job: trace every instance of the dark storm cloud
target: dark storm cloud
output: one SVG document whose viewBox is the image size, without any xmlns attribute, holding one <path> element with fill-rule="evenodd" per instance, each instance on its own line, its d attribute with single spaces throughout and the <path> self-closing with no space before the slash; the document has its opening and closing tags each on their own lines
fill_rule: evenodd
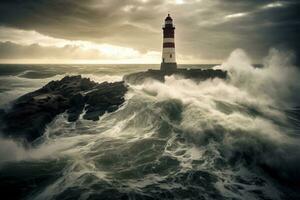
<svg viewBox="0 0 300 200">
<path fill-rule="evenodd" d="M 103 0 L 99 1 L 87 0 L 84 1 L 80 0 L 33 0 L 23 1 L 13 0 L 0 3 L 0 22 L 2 25 L 29 30 L 35 30 L 43 34 L 65 39 L 82 40 L 90 40 L 98 42 L 108 42 L 113 44 L 124 45 L 128 45 L 142 42 L 147 43 L 145 39 L 152 36 L 154 32 L 145 27 L 134 24 L 141 21 L 148 22 L 156 15 L 151 11 L 139 6 L 144 5 L 154 6 L 154 3 L 143 4 L 138 1 L 130 1 L 124 0 L 120 1 L 112 0 Z M 131 8 L 126 12 L 126 7 Z"/>
<path fill-rule="evenodd" d="M 177 47 L 178 53 L 204 59 L 224 59 L 234 48 L 243 48 L 257 60 L 266 54 L 270 47 L 282 46 L 293 49 L 296 53 L 300 52 L 298 35 L 300 34 L 299 28 L 300 18 L 298 12 L 300 5 L 297 0 L 276 1 L 264 0 L 250 0 L 246 1 L 234 0 L 185 0 L 183 4 L 175 4 L 175 1 L 147 0 L 50 0 L 29 0 L 25 1 L 17 0 L 9 0 L 0 2 L 0 25 L 29 30 L 35 30 L 43 34 L 59 38 L 78 40 L 85 40 L 103 43 L 107 43 L 135 48 L 141 51 L 152 50 L 160 51 L 161 45 L 161 32 L 160 28 L 164 17 L 169 10 L 173 14 L 177 25 Z"/>
<path fill-rule="evenodd" d="M 270 4 L 269 7 L 264 6 L 267 4 L 261 4 L 254 9 L 248 10 L 249 14 L 244 17 L 238 18 L 234 20 L 231 20 L 214 29 L 219 31 L 220 29 L 230 31 L 234 35 L 240 38 L 240 45 L 243 45 L 245 49 L 249 49 L 256 57 L 258 57 L 269 48 L 274 46 L 281 48 L 283 47 L 292 49 L 299 54 L 300 47 L 299 46 L 300 40 L 298 36 L 300 32 L 299 30 L 300 26 L 300 16 L 299 12 L 300 8 L 300 4 L 295 2 L 289 1 L 284 1 L 281 5 L 279 4 L 273 8 Z"/>
</svg>

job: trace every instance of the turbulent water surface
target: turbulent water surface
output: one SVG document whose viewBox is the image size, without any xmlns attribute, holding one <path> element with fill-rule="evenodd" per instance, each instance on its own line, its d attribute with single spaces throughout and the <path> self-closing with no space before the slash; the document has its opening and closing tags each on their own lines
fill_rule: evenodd
<svg viewBox="0 0 300 200">
<path fill-rule="evenodd" d="M 65 114 L 59 115 L 52 123 L 48 125 L 43 137 L 34 142 L 33 147 L 24 147 L 15 140 L 0 138 L 0 190 L 13 198 L 32 199 L 246 199 L 300 199 L 300 151 L 298 102 L 300 93 L 299 71 L 289 63 L 288 56 L 273 49 L 265 60 L 263 68 L 254 68 L 242 50 L 235 50 L 225 63 L 214 67 L 229 70 L 230 80 L 213 79 L 197 83 L 190 80 L 172 76 L 166 78 L 166 82 L 149 81 L 141 85 L 130 85 L 124 105 L 115 112 L 105 114 L 96 122 L 80 119 L 75 122 L 68 122 Z M 121 80 L 123 74 L 160 67 L 157 65 L 0 65 L 0 102 L 2 108 L 9 108 L 9 102 L 21 95 L 34 90 L 53 80 L 57 80 L 67 75 L 80 74 L 98 82 L 107 81 L 111 82 Z M 199 65 L 190 67 L 208 67 Z"/>
</svg>

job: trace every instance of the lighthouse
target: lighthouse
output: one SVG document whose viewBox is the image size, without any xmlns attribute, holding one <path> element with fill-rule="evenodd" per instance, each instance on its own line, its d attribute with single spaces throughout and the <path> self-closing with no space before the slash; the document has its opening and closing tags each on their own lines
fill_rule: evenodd
<svg viewBox="0 0 300 200">
<path fill-rule="evenodd" d="M 176 59 L 175 54 L 175 42 L 174 38 L 175 32 L 175 27 L 173 24 L 173 20 L 170 16 L 170 14 L 168 14 L 168 15 L 165 19 L 165 20 L 162 30 L 163 28 L 163 42 L 162 61 L 160 70 L 164 72 L 165 73 L 169 73 L 177 69 Z"/>
</svg>

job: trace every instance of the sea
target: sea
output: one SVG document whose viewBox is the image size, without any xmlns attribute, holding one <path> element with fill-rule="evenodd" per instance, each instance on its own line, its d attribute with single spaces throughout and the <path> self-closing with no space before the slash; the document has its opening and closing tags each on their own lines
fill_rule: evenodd
<svg viewBox="0 0 300 200">
<path fill-rule="evenodd" d="M 224 199 L 233 200 L 300 199 L 300 104 L 300 70 L 278 51 L 271 52 L 260 67 L 255 67 L 243 51 L 235 50 L 224 63 L 213 65 L 178 65 L 182 68 L 212 68 L 228 70 L 228 80 L 214 79 L 197 82 L 178 76 L 167 76 L 164 83 L 153 80 L 149 80 L 139 85 L 129 85 L 129 89 L 125 97 L 125 102 L 117 111 L 103 114 L 99 121 L 88 121 L 81 117 L 75 122 L 68 122 L 66 113 L 57 116 L 46 128 L 45 132 L 35 145 L 24 145 L 13 139 L 0 136 L 0 199 L 57 200 L 80 199 L 84 200 L 99 199 L 179 199 Z M 81 75 L 99 83 L 106 81 L 110 82 L 121 81 L 124 74 L 154 69 L 159 69 L 159 65 L 135 64 L 118 65 L 114 64 L 89 65 L 81 64 L 55 65 L 37 64 L 0 64 L 0 108 L 9 109 L 15 99 L 44 85 L 53 80 L 59 80 L 67 75 Z"/>
</svg>

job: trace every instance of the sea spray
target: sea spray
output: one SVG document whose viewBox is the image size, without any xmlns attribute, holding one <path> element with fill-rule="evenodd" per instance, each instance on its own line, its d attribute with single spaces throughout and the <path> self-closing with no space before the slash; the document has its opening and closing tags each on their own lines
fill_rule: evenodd
<svg viewBox="0 0 300 200">
<path fill-rule="evenodd" d="M 292 63 L 293 54 L 290 52 L 283 52 L 276 49 L 271 49 L 268 56 L 264 60 L 263 67 L 255 67 L 251 64 L 251 60 L 242 49 L 237 49 L 231 53 L 227 61 L 222 64 L 220 68 L 227 70 L 231 77 L 229 82 L 241 90 L 245 90 L 255 97 L 258 95 L 260 99 L 271 103 L 269 104 L 276 103 L 278 107 L 282 107 L 284 109 L 297 105 L 300 99 L 300 86 L 298 83 L 300 76 L 300 70 Z"/>
<path fill-rule="evenodd" d="M 84 120 L 81 116 L 77 122 L 68 122 L 66 113 L 58 116 L 48 126 L 44 135 L 34 149 L 22 149 L 22 156 L 4 164 L 20 171 L 19 161 L 29 163 L 24 167 L 29 171 L 36 171 L 35 165 L 42 169 L 49 169 L 46 174 L 54 174 L 51 178 L 39 185 L 28 190 L 24 196 L 30 199 L 90 198 L 103 199 L 110 197 L 116 199 L 124 198 L 139 199 L 224 199 L 228 198 L 245 199 L 295 199 L 300 197 L 298 191 L 299 175 L 300 151 L 298 132 L 292 128 L 285 109 L 292 108 L 297 102 L 298 86 L 295 81 L 299 74 L 297 69 L 278 51 L 272 50 L 266 60 L 263 68 L 254 68 L 246 53 L 237 49 L 220 67 L 229 71 L 230 80 L 213 79 L 197 83 L 190 80 L 175 76 L 166 77 L 165 83 L 152 80 L 137 86 L 130 86 L 124 105 L 113 113 L 106 113 L 96 122 Z M 12 173 L 7 167 L 1 170 L 7 174 Z M 282 67 L 285 73 L 279 73 Z M 48 167 L 54 165 L 58 168 Z M 15 177 L 17 184 L 19 179 Z"/>
</svg>

